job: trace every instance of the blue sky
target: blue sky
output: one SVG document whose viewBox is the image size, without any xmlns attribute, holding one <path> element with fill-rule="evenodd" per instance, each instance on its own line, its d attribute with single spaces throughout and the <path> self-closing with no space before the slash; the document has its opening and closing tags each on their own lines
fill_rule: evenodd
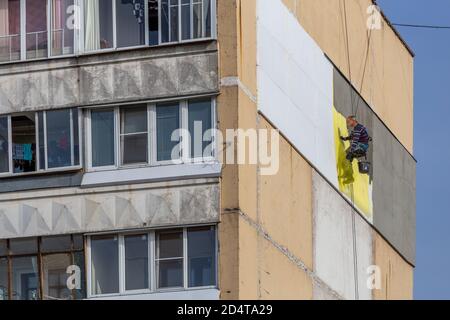
<svg viewBox="0 0 450 320">
<path fill-rule="evenodd" d="M 415 276 L 415 299 L 450 299 L 450 138 L 450 30 L 434 30 L 398 27 L 396 28 L 416 54 L 415 63 L 415 140 L 414 155 L 418 159 L 417 174 L 417 256 Z M 444 25 L 450 27 L 450 0 L 378 0 L 379 5 L 389 19 L 394 23 Z"/>
</svg>

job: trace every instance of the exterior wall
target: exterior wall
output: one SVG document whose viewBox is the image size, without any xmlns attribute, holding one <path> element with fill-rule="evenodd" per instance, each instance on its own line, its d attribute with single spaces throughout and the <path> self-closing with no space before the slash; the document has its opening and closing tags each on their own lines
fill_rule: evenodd
<svg viewBox="0 0 450 320">
<path fill-rule="evenodd" d="M 409 152 L 413 154 L 413 57 L 408 50 L 385 20 L 381 17 L 381 29 L 368 32 L 367 23 L 369 16 L 367 12 L 368 7 L 373 4 L 372 0 L 333 1 L 323 0 L 282 0 L 301 24 L 344 75 L 349 79 L 382 120 L 392 131 Z"/>
<path fill-rule="evenodd" d="M 396 252 L 392 248 L 380 235 L 375 234 L 373 244 L 375 264 L 380 267 L 381 273 L 381 289 L 374 291 L 374 298 L 378 300 L 409 300 L 413 299 L 413 278 L 414 268 L 409 264 Z"/>
<path fill-rule="evenodd" d="M 179 97 L 218 92 L 217 67 L 217 50 L 215 42 L 206 41 L 196 44 L 150 48 L 82 56 L 75 58 L 69 58 L 12 64 L 0 65 L 0 114 L 15 112 L 116 103 L 142 101 L 155 99 Z"/>
<path fill-rule="evenodd" d="M 219 275 L 222 299 L 238 298 L 245 299 L 285 298 L 290 299 L 366 299 L 379 298 L 380 292 L 367 289 L 367 268 L 381 260 L 376 253 L 378 232 L 350 204 L 350 200 L 338 192 L 335 168 L 333 128 L 333 92 L 334 78 L 333 65 L 327 61 L 319 47 L 315 46 L 316 36 L 310 32 L 312 38 L 295 25 L 292 16 L 301 1 L 284 1 L 293 12 L 281 8 L 273 1 L 260 0 L 254 1 L 218 1 L 219 64 L 221 84 L 221 93 L 218 98 L 218 110 L 220 127 L 223 132 L 229 128 L 273 128 L 280 129 L 283 136 L 280 142 L 280 171 L 274 176 L 261 176 L 260 166 L 226 164 L 223 169 L 221 182 L 220 265 Z M 385 123 L 397 116 L 383 111 L 384 105 L 371 105 Z M 271 25 L 270 20 L 282 9 L 290 14 L 283 17 L 281 26 Z M 409 140 L 409 123 L 406 128 L 394 127 L 393 133 Z M 412 292 L 412 282 L 405 284 L 396 283 L 406 292 Z M 361 114 L 372 118 L 370 107 L 361 107 Z M 322 4 L 329 13 L 335 15 L 334 4 Z M 402 97 L 402 108 L 408 109 L 412 118 L 412 106 L 404 103 L 407 98 Z M 393 94 L 391 89 L 385 89 L 377 98 Z M 399 264 L 409 266 L 396 252 Z M 367 99 L 367 87 L 362 94 L 371 104 L 374 100 Z M 299 40 L 293 42 L 286 29 Z M 318 13 L 311 13 L 311 20 L 317 20 Z M 264 20 L 259 14 L 271 12 Z M 393 252 L 392 243 L 383 242 Z M 321 132 L 315 138 L 310 136 L 316 131 Z M 331 120 L 325 125 L 321 124 L 322 119 Z M 413 231 L 414 224 L 404 226 Z M 403 60 L 412 63 L 410 55 Z M 375 130 L 371 120 L 369 130 Z M 311 2 L 302 5 L 316 6 Z M 319 41 L 320 48 L 328 53 Z M 388 272 L 382 264 L 382 272 Z M 415 213 L 411 206 L 409 214 Z M 408 189 L 408 197 L 413 195 Z"/>
<path fill-rule="evenodd" d="M 372 247 L 372 228 L 318 173 L 314 171 L 313 178 L 314 245 L 314 270 L 318 277 L 345 299 L 358 299 L 367 300 L 372 298 L 372 291 L 366 287 L 367 277 L 367 268 L 373 264 Z"/>
</svg>

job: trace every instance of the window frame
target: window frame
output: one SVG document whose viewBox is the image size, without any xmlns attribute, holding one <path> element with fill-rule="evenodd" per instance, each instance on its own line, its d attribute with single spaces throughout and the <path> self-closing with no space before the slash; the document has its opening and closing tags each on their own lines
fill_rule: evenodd
<svg viewBox="0 0 450 320">
<path fill-rule="evenodd" d="M 162 42 L 162 20 L 161 16 L 162 12 L 161 0 L 158 0 L 158 45 L 171 45 L 179 43 L 186 43 L 199 41 L 207 39 L 217 39 L 216 28 L 216 0 L 210 0 L 211 27 L 210 36 L 206 37 L 206 27 L 202 18 L 202 35 L 202 36 L 197 38 L 193 38 L 193 8 L 194 3 L 202 3 L 202 17 L 204 13 L 203 6 L 203 0 L 189 0 L 190 14 L 190 35 L 189 39 L 182 39 L 182 5 L 183 7 L 182 0 L 178 0 L 177 8 L 178 6 L 178 40 L 174 41 L 170 40 L 166 42 Z M 169 38 L 171 33 L 170 16 L 170 0 L 168 0 L 169 13 L 168 30 Z"/>
<path fill-rule="evenodd" d="M 84 260 L 84 274 L 86 279 L 86 263 L 87 259 L 86 252 L 86 245 L 85 236 L 81 234 L 67 234 L 70 238 L 70 249 L 57 250 L 49 252 L 42 251 L 41 246 L 43 238 L 59 237 L 55 235 L 24 238 L 16 238 L 20 240 L 27 239 L 36 239 L 37 243 L 37 247 L 36 252 L 30 253 L 22 253 L 16 254 L 12 253 L 10 244 L 11 240 L 17 240 L 15 239 L 1 239 L 6 241 L 6 255 L 0 255 L 0 258 L 5 258 L 7 262 L 8 294 L 8 300 L 12 302 L 13 292 L 11 289 L 13 288 L 13 273 L 12 260 L 15 258 L 19 258 L 36 257 L 37 265 L 38 285 L 37 289 L 39 298 L 36 300 L 44 300 L 44 283 L 48 280 L 43 274 L 44 261 L 43 257 L 60 254 L 66 254 L 70 255 L 71 263 L 74 264 L 75 260 L 75 254 L 79 253 L 83 253 Z M 82 236 L 83 238 L 83 245 L 81 249 L 75 247 L 75 237 Z M 87 297 L 87 287 L 85 284 L 84 288 Z M 72 290 L 71 296 L 74 297 L 74 290 Z"/>
<path fill-rule="evenodd" d="M 174 226 L 161 229 L 141 230 L 136 230 L 127 232 L 109 233 L 94 233 L 86 235 L 86 245 L 85 249 L 86 263 L 86 295 L 87 299 L 96 298 L 104 298 L 131 295 L 144 294 L 154 294 L 170 292 L 180 292 L 210 289 L 218 289 L 218 260 L 219 256 L 218 243 L 218 229 L 217 224 L 207 224 L 205 225 L 191 225 L 183 227 L 178 227 Z M 215 285 L 211 285 L 198 287 L 189 287 L 189 283 L 187 229 L 197 227 L 207 227 L 214 228 L 215 240 L 215 262 L 214 267 L 215 281 Z M 91 237 L 97 235 L 114 235 L 118 237 L 119 262 L 119 292 L 107 294 L 94 294 L 92 286 L 92 270 Z M 157 262 L 156 257 L 157 244 L 156 235 L 157 232 L 176 230 L 182 231 L 183 235 L 183 287 L 158 288 Z M 131 235 L 143 235 L 147 234 L 148 244 L 148 288 L 136 290 L 126 290 L 125 281 L 126 277 L 125 272 L 125 248 L 124 237 Z"/>
<path fill-rule="evenodd" d="M 83 150 L 82 125 L 82 120 L 83 114 L 82 109 L 78 108 L 69 108 L 65 109 L 59 109 L 39 111 L 31 111 L 34 113 L 35 125 L 36 163 L 36 170 L 30 172 L 14 173 L 12 153 L 12 149 L 13 145 L 12 140 L 12 117 L 19 116 L 27 112 L 16 113 L 0 116 L 8 118 L 8 142 L 9 172 L 0 173 L 0 178 L 9 177 L 25 176 L 45 173 L 60 172 L 78 170 L 83 167 Z M 71 162 L 75 164 L 74 157 L 75 152 L 74 127 L 74 119 L 73 114 L 75 109 L 78 109 L 78 132 L 79 164 L 64 167 L 52 168 L 48 168 L 47 130 L 46 121 L 47 121 L 46 112 L 62 110 L 70 110 L 70 127 L 71 137 L 70 142 L 71 158 Z M 38 112 L 42 112 L 43 118 L 44 155 L 44 169 L 40 169 L 41 164 L 40 161 L 40 156 L 39 121 Z"/>
<path fill-rule="evenodd" d="M 211 163 L 217 161 L 217 145 L 216 132 L 217 128 L 216 113 L 216 96 L 205 96 L 189 99 L 160 101 L 163 102 L 173 102 L 179 104 L 181 134 L 179 143 L 180 147 L 180 159 L 159 161 L 157 159 L 157 143 L 156 108 L 158 103 L 152 102 L 147 104 L 147 139 L 147 155 L 148 161 L 145 163 L 121 165 L 120 128 L 120 108 L 132 108 L 143 103 L 118 105 L 112 106 L 98 107 L 98 110 L 114 110 L 114 165 L 93 167 L 92 162 L 92 123 L 91 114 L 93 110 L 97 110 L 97 108 L 92 108 L 88 109 L 85 117 L 86 135 L 86 153 L 87 157 L 86 162 L 87 172 L 93 172 L 141 168 L 175 165 L 186 164 Z M 212 139 L 210 143 L 212 144 L 212 155 L 209 157 L 204 157 L 190 158 L 189 137 L 185 135 L 188 131 L 188 101 L 198 99 L 211 99 L 211 107 Z"/>
</svg>

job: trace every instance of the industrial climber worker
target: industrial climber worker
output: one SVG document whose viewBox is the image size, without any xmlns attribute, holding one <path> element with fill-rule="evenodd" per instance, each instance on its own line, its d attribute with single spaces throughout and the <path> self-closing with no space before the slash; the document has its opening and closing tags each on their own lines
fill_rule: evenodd
<svg viewBox="0 0 450 320">
<path fill-rule="evenodd" d="M 348 116 L 347 119 L 347 126 L 352 129 L 351 134 L 347 137 L 339 137 L 344 141 L 351 141 L 351 146 L 346 151 L 346 159 L 351 162 L 356 158 L 358 158 L 366 156 L 367 151 L 369 147 L 369 143 L 370 139 L 367 129 L 361 124 L 356 120 L 355 116 Z"/>
</svg>

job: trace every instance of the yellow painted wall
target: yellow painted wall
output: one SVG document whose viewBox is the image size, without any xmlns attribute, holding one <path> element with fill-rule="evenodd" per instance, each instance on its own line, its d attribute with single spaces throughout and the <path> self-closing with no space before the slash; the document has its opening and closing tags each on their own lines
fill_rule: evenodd
<svg viewBox="0 0 450 320">
<path fill-rule="evenodd" d="M 413 299 L 413 267 L 406 262 L 377 232 L 374 232 L 374 245 L 373 245 L 375 265 L 379 266 L 381 270 L 381 290 L 374 290 L 374 298 L 378 300 L 409 300 Z"/>
<path fill-rule="evenodd" d="M 413 58 L 409 52 L 386 21 L 382 20 L 382 30 L 372 30 L 370 34 L 370 45 L 368 46 L 369 34 L 367 26 L 367 8 L 372 4 L 372 0 L 282 0 L 298 19 L 301 24 L 314 39 L 322 49 L 360 92 L 364 98 L 403 144 L 412 154 L 413 148 Z"/>
<path fill-rule="evenodd" d="M 334 136 L 338 182 L 339 186 L 339 190 L 349 198 L 352 202 L 365 216 L 369 221 L 373 221 L 372 183 L 368 174 L 360 174 L 358 166 L 358 161 L 354 159 L 351 164 L 346 158 L 346 151 L 350 146 L 350 142 L 345 140 L 345 142 L 340 139 L 341 136 L 348 137 L 350 134 L 347 127 L 346 117 L 337 111 L 333 106 Z"/>
</svg>

